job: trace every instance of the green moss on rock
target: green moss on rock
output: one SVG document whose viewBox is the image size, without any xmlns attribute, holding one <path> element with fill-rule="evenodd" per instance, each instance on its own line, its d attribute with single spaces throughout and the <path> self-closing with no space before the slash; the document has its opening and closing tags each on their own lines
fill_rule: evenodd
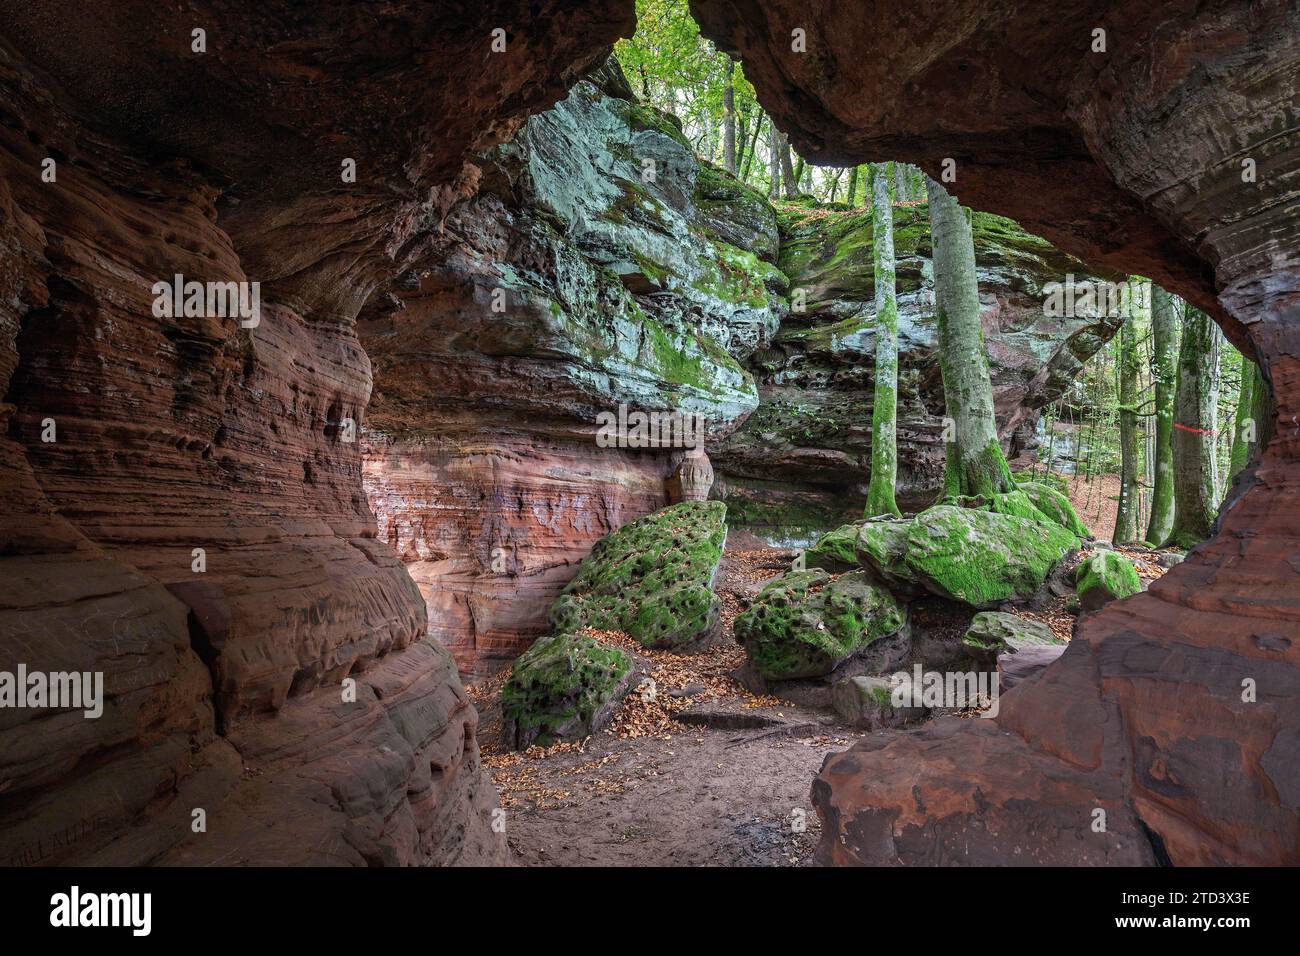
<svg viewBox="0 0 1300 956">
<path fill-rule="evenodd" d="M 652 130 L 668 136 L 693 153 L 693 148 L 682 130 L 681 121 L 672 114 L 639 102 L 638 101 L 614 101 L 626 110 L 629 127 L 635 131 Z"/>
<path fill-rule="evenodd" d="M 859 529 L 857 548 L 859 562 L 870 570 L 896 593 L 902 595 L 910 595 L 919 590 L 906 565 L 905 559 L 912 519 L 890 519 L 863 522 Z"/>
<path fill-rule="evenodd" d="M 1047 646 L 1065 644 L 1046 625 L 1005 612 L 989 611 L 976 614 L 962 640 L 963 645 L 978 659 L 993 661 L 1000 653 L 1014 653 L 1027 646 Z"/>
<path fill-rule="evenodd" d="M 991 504 L 989 510 L 1001 514 L 1010 515 L 1034 522 L 1040 522 L 1051 519 L 1036 507 L 1028 494 L 1024 490 L 1018 489 L 1010 492 L 996 493 L 991 496 Z"/>
<path fill-rule="evenodd" d="M 762 193 L 742 182 L 736 177 L 706 161 L 700 161 L 694 197 L 697 219 L 711 238 L 752 250 L 760 259 L 775 263 L 778 250 L 777 215 L 771 204 Z"/>
<path fill-rule="evenodd" d="M 920 513 L 910 523 L 903 562 L 910 574 L 932 593 L 979 608 L 989 608 L 1007 600 L 1026 599 L 1042 586 L 1054 565 L 1078 545 L 1075 535 L 1052 523 L 989 511 L 939 505 Z"/>
<path fill-rule="evenodd" d="M 598 729 L 612 713 L 630 684 L 633 662 L 627 653 L 583 635 L 559 634 L 540 638 L 515 662 L 511 676 L 502 688 L 503 738 L 507 745 L 521 750 L 535 743 L 545 747 L 557 741 L 582 739 Z"/>
<path fill-rule="evenodd" d="M 550 610 L 549 619 L 554 631 L 574 631 L 583 627 L 624 631 L 649 648 L 680 647 L 713 635 L 719 625 L 720 601 L 711 589 L 726 537 L 726 506 L 717 501 L 681 503 L 637 519 L 600 540 Z"/>
<path fill-rule="evenodd" d="M 804 552 L 805 566 L 833 571 L 842 571 L 857 568 L 859 564 L 857 545 L 860 528 L 860 524 L 848 524 L 826 533 L 813 546 Z"/>
<path fill-rule="evenodd" d="M 787 573 L 767 584 L 755 601 L 735 622 L 735 633 L 760 675 L 769 680 L 825 676 L 841 663 L 879 639 L 902 631 L 908 626 L 906 611 L 888 591 L 872 583 L 863 571 L 833 577 L 821 568 Z"/>
<path fill-rule="evenodd" d="M 1052 521 L 1081 538 L 1092 538 L 1091 532 L 1078 517 L 1068 498 L 1057 489 L 1045 483 L 1027 481 L 1019 483 L 1019 489 L 1027 495 L 1036 509 Z"/>
<path fill-rule="evenodd" d="M 1086 611 L 1093 611 L 1113 600 L 1138 593 L 1141 589 L 1141 582 L 1135 567 L 1125 555 L 1109 550 L 1099 550 L 1077 566 L 1075 574 L 1076 588 L 1082 609 Z"/>
</svg>

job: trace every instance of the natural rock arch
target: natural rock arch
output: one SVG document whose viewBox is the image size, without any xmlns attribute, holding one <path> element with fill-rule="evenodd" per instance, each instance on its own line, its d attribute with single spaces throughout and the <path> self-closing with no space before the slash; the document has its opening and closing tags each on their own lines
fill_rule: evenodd
<svg viewBox="0 0 1300 956">
<path fill-rule="evenodd" d="M 1300 47 L 1295 4 L 1062 4 L 950 2 L 882 5 L 871 14 L 845 4 L 691 0 L 703 33 L 740 57 L 763 103 L 806 157 L 822 162 L 911 161 L 938 178 L 945 158 L 956 159 L 956 192 L 964 203 L 1010 216 L 1086 260 L 1147 276 L 1212 312 L 1232 340 L 1264 365 L 1276 405 L 1274 435 L 1266 449 L 1237 480 L 1213 538 L 1149 591 L 1084 620 L 1068 652 L 1039 679 L 1007 696 L 998 721 L 935 727 L 830 757 L 813 790 L 827 826 L 821 855 L 834 862 L 1296 862 L 1300 798 L 1296 730 L 1300 709 L 1300 493 L 1294 488 L 1300 413 L 1300 221 L 1295 200 L 1300 184 Z M 1095 807 L 1109 812 L 1104 835 L 1087 827 Z M 791 30 L 805 30 L 808 54 L 790 52 Z M 1105 30 L 1106 53 L 1093 52 L 1094 29 Z M 1242 180 L 1246 159 L 1254 160 L 1255 181 Z M 1254 703 L 1243 702 L 1244 682 L 1260 694 Z"/>
</svg>

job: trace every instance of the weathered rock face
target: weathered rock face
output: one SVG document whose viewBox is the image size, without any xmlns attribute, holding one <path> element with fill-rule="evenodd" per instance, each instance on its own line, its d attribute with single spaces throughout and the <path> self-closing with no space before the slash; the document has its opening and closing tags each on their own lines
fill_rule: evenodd
<svg viewBox="0 0 1300 956">
<path fill-rule="evenodd" d="M 713 454 L 721 494 L 739 522 L 777 529 L 825 530 L 854 516 L 864 501 L 869 470 L 874 378 L 874 279 L 870 212 L 794 207 L 781 215 L 780 267 L 806 298 L 806 311 L 789 314 L 771 344 L 749 360 L 759 384 L 760 406 Z M 1116 315 L 1046 316 L 1044 305 L 1052 283 L 1124 280 L 1119 274 L 1094 270 L 1002 217 L 976 212 L 973 231 L 998 430 L 1012 459 L 1038 445 L 1033 433 L 1042 407 L 1059 397 L 1088 359 L 1115 334 L 1122 319 Z M 937 333 L 928 211 L 924 204 L 895 207 L 900 372 L 898 397 L 899 503 L 909 511 L 931 504 L 942 480 L 944 399 L 937 358 Z"/>
<path fill-rule="evenodd" d="M 396 551 L 424 595 L 429 635 L 449 647 L 466 679 L 502 669 L 547 628 L 546 612 L 595 542 L 634 518 L 664 506 L 667 464 L 663 456 L 595 446 L 595 441 L 534 434 L 503 421 L 498 428 L 455 437 L 368 441 L 366 445 L 363 473 L 366 495 L 378 519 L 378 537 Z"/>
<path fill-rule="evenodd" d="M 1005 214 L 1089 262 L 1147 276 L 1214 313 L 1234 342 L 1262 361 L 1276 407 L 1275 432 L 1264 453 L 1238 478 L 1214 537 L 1149 589 L 1088 616 L 1059 660 L 1006 695 L 997 720 L 944 721 L 919 732 L 876 736 L 828 760 L 813 790 L 824 824 L 822 858 L 841 863 L 1055 862 L 1294 863 L 1300 860 L 1300 780 L 1293 757 L 1300 715 L 1300 614 L 1293 596 L 1300 581 L 1300 432 L 1292 426 L 1300 406 L 1300 135 L 1296 131 L 1300 43 L 1292 1 L 1265 4 L 1057 4 L 1048 18 L 1037 3 L 991 5 L 970 1 L 884 8 L 868 23 L 848 4 L 696 0 L 691 6 L 705 33 L 740 54 L 761 101 L 805 154 L 823 160 L 905 159 L 936 175 L 943 157 L 957 159 L 957 195 L 968 205 Z M 791 55 L 787 37 L 801 25 L 815 54 Z M 1108 29 L 1108 53 L 1090 52 L 1093 27 Z M 1088 827 L 1095 807 L 1107 809 L 1107 833 Z M 1245 159 L 1254 160 L 1255 181 L 1242 181 Z M 1243 680 L 1258 690 L 1243 700 Z"/>
<path fill-rule="evenodd" d="M 506 137 L 529 111 L 548 107 L 632 20 L 621 4 L 532 6 L 524 19 L 506 2 L 448 17 L 422 3 L 328 11 L 202 2 L 174 12 L 131 1 L 100 17 L 73 4 L 3 5 L 0 51 L 0 380 L 7 394 L 0 408 L 0 669 L 103 671 L 105 715 L 7 709 L 0 713 L 0 860 L 13 863 L 140 862 L 410 863 L 501 860 L 505 848 L 486 817 L 495 797 L 478 764 L 475 716 L 446 650 L 426 640 L 423 600 L 396 554 L 379 540 L 361 488 L 361 446 L 346 439 L 363 420 L 372 378 L 351 323 L 363 303 L 422 252 L 425 231 L 478 177 L 466 156 Z M 189 279 L 262 282 L 260 324 L 246 329 L 231 319 L 158 316 L 151 287 L 177 273 Z M 498 70 L 483 69 L 492 25 L 523 22 Z M 191 808 L 208 810 L 208 833 L 190 833 Z M 357 160 L 357 183 L 341 181 L 342 159 Z M 192 29 L 206 29 L 207 51 L 192 49 Z M 355 701 L 340 692 L 344 676 L 356 679 Z"/>
</svg>

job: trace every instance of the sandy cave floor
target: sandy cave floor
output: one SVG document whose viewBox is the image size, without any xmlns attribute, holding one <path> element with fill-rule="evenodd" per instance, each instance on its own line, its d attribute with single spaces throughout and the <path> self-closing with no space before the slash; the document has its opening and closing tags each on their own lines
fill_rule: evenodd
<svg viewBox="0 0 1300 956">
<path fill-rule="evenodd" d="M 844 750 L 865 733 L 845 726 L 833 713 L 800 707 L 773 697 L 756 697 L 728 675 L 745 657 L 732 632 L 744 600 L 787 566 L 792 552 L 767 549 L 727 551 L 716 582 L 723 602 L 723 636 L 717 645 L 701 655 L 637 651 L 651 669 L 656 691 L 653 701 L 634 690 L 609 726 L 584 741 L 514 752 L 500 746 L 500 690 L 508 671 L 468 689 L 481 713 L 479 737 L 484 761 L 500 793 L 512 858 L 518 865 L 731 865 L 810 866 L 821 828 L 809 796 L 810 785 L 827 754 Z M 1060 597 L 1041 610 L 1015 612 L 1044 622 L 1061 637 L 1069 639 L 1075 620 Z M 676 720 L 681 711 L 703 708 L 728 715 L 705 727 Z M 1146 582 L 1165 572 L 1146 553 L 1126 550 Z M 631 638 L 617 632 L 588 632 L 602 641 L 632 647 Z"/>
</svg>

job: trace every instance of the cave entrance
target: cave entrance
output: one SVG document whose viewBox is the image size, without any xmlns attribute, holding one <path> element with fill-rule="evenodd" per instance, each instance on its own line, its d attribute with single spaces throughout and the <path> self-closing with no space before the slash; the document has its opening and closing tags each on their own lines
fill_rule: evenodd
<svg viewBox="0 0 1300 956">
<path fill-rule="evenodd" d="M 848 401 L 825 402 L 811 416 L 800 408 L 799 387 L 863 392 L 868 382 L 851 380 L 871 356 L 869 323 L 838 303 L 871 299 L 872 288 L 853 290 L 852 267 L 839 276 L 829 267 L 850 263 L 861 159 L 909 159 L 953 186 L 963 202 L 1013 217 L 980 227 L 974 214 L 976 236 L 1009 246 L 979 256 L 984 331 L 996 362 L 1035 324 L 1042 334 L 1052 322 L 1026 322 L 1016 298 L 1037 296 L 1037 320 L 1061 319 L 1042 298 L 1044 281 L 1025 281 L 1025 244 L 1016 244 L 1005 222 L 1037 241 L 1058 281 L 1126 281 L 1132 271 L 1178 296 L 1181 325 L 1206 339 L 1205 349 L 1181 350 L 1230 387 L 1199 410 L 1181 406 L 1171 425 L 1182 442 L 1207 445 L 1210 504 L 1195 535 L 1177 542 L 1192 547 L 1185 559 L 1182 550 L 1129 549 L 1128 557 L 1145 593 L 1086 608 L 1077 630 L 1071 613 L 1066 649 L 1016 675 L 1021 684 L 995 722 L 966 721 L 956 731 L 936 725 L 865 741 L 831 759 L 812 790 L 822 821 L 840 829 L 822 836 L 825 858 L 842 862 L 1002 861 L 1006 847 L 967 845 L 964 851 L 935 836 L 936 827 L 968 832 L 995 819 L 1008 832 L 1023 834 L 1037 857 L 1062 862 L 1159 862 L 1276 858 L 1279 846 L 1261 838 L 1242 846 L 1243 819 L 1286 825 L 1287 800 L 1280 750 L 1288 745 L 1275 710 L 1259 707 L 1252 672 L 1264 669 L 1288 681 L 1294 675 L 1296 618 L 1269 590 L 1293 581 L 1294 563 L 1282 562 L 1289 531 L 1269 543 L 1259 515 L 1292 512 L 1279 482 L 1296 437 L 1273 427 L 1290 399 L 1278 395 L 1279 372 L 1293 368 L 1294 308 L 1285 289 L 1294 287 L 1294 269 L 1277 276 L 1276 261 L 1225 230 L 1209 240 L 1236 248 L 1247 262 L 1205 264 L 1215 258 L 1186 225 L 1207 211 L 1204 188 L 1157 196 L 1142 185 L 1134 153 L 1155 154 L 1182 133 L 1166 126 L 1149 130 L 1141 149 L 1119 154 L 1081 149 L 1080 139 L 1120 135 L 1087 113 L 1096 125 L 1079 130 L 1076 102 L 1049 115 L 1007 102 L 1005 119 L 1023 124 L 1023 134 L 978 133 L 985 107 L 973 101 L 968 76 L 971 52 L 960 45 L 939 54 L 952 74 L 929 69 L 917 88 L 876 72 L 846 24 L 842 33 L 829 29 L 838 14 L 819 14 L 819 55 L 792 59 L 782 41 L 787 28 L 750 32 L 743 19 L 722 13 L 723 6 L 702 1 L 691 6 L 710 37 L 739 58 L 717 60 L 722 118 L 696 113 L 698 122 L 665 115 L 696 107 L 688 96 L 660 95 L 665 113 L 653 109 L 656 94 L 655 59 L 666 51 L 677 75 L 691 75 L 670 41 L 661 41 L 640 60 L 632 42 L 626 86 L 650 102 L 638 104 L 636 123 L 695 152 L 710 190 L 707 200 L 734 204 L 744 201 L 746 149 L 759 193 L 779 212 L 775 256 L 770 260 L 788 279 L 797 267 L 812 280 L 788 282 L 787 308 L 772 335 L 744 358 L 760 376 L 758 402 L 745 420 L 709 445 L 717 480 L 714 497 L 726 500 L 736 516 L 762 514 L 746 550 L 733 540 L 719 580 L 724 599 L 752 608 L 764 602 L 736 582 L 770 582 L 792 557 L 760 532 L 797 528 L 788 518 L 797 507 L 801 522 L 820 531 L 856 516 L 846 511 L 843 500 L 865 492 L 863 459 L 836 432 L 870 419 Z M 1031 454 L 1028 481 L 1052 486 L 1057 441 L 1083 446 L 1071 471 L 1080 470 L 1089 500 L 1113 497 L 1094 480 L 1105 473 L 1096 404 L 1114 403 L 1116 432 L 1128 431 L 1118 419 L 1141 412 L 1132 395 L 1120 397 L 1132 345 L 1151 335 L 1151 304 L 1121 343 L 1107 346 L 1126 325 L 1061 330 L 1063 342 L 1029 367 L 1029 381 L 1008 389 L 1009 376 L 993 384 L 1001 386 L 999 437 L 1020 452 L 1036 452 L 1043 408 L 1046 460 Z M 757 726 L 764 714 L 691 713 L 687 704 L 675 715 L 734 735 L 722 747 L 786 751 L 787 736 L 824 742 L 830 723 L 813 719 L 787 722 L 767 735 Z M 932 295 L 924 237 L 908 236 L 911 172 L 891 170 L 905 253 L 917 257 L 895 273 L 895 290 L 919 303 Z M 769 837 L 790 859 L 807 859 L 793 820 L 807 821 L 806 807 L 790 806 L 790 821 L 780 814 L 722 814 L 759 846 Z M 555 745 L 578 778 L 593 765 L 604 772 L 585 781 L 601 796 L 629 805 L 626 788 L 645 781 L 611 781 L 615 752 Z M 917 605 L 921 643 L 941 642 L 945 634 L 969 647 L 970 609 L 927 598 Z M 943 410 L 943 402 L 926 401 L 939 361 L 915 327 L 911 368 L 900 359 L 900 397 L 909 372 L 914 390 L 908 397 L 922 418 Z M 732 765 L 719 759 L 705 779 L 679 772 L 658 796 L 685 794 L 685 804 L 716 803 L 708 778 L 726 779 Z M 538 779 L 529 758 L 490 755 L 509 801 L 541 799 L 515 785 Z M 1295 164 L 1294 142 L 1284 150 L 1244 118 L 1233 132 L 1255 142 L 1283 177 Z M 640 740 L 636 717 L 656 700 L 634 695 L 614 719 L 620 755 L 628 741 Z M 1244 811 L 1229 791 L 1268 776 L 1279 796 L 1262 795 Z M 889 89 L 895 102 L 915 102 L 907 116 L 859 98 L 860 88 Z M 690 745 L 709 755 L 709 734 L 662 733 L 674 756 Z M 1262 237 L 1275 227 L 1269 201 L 1246 193 L 1240 201 L 1259 220 Z M 1006 292 L 988 288 L 989 267 L 1009 264 L 1021 270 Z M 1154 391 L 1158 374 L 1149 358 L 1128 384 L 1138 396 Z M 1131 474 L 1148 462 L 1153 496 L 1158 456 L 1142 447 L 1120 467 Z M 1198 792 L 1167 784 L 1172 765 L 1197 768 Z M 1137 543 L 1152 521 L 1153 502 L 1130 502 Z M 960 117 L 950 127 L 924 133 L 922 116 L 952 116 L 944 110 L 956 98 Z M 1007 43 L 990 30 L 980 51 L 1002 70 Z M 975 792 L 976 796 L 929 809 L 916 793 Z M 663 293 L 663 263 L 628 288 Z M 1215 743 L 1197 744 L 1197 711 L 1208 707 Z M 1224 177 L 1224 156 L 1198 159 L 1198 177 Z M 813 595 L 831 588 L 824 580 L 786 597 L 806 609 Z M 1092 830 L 1086 813 L 1100 804 L 1110 813 L 1111 829 Z M 1115 535 L 1116 517 L 1095 513 L 1095 538 Z M 623 843 L 655 841 L 629 822 Z M 824 253 L 815 234 L 845 227 Z M 899 464 L 917 465 L 920 485 L 925 456 L 899 454 Z M 1057 580 L 1055 598 L 1068 600 L 1076 582 Z M 1249 406 L 1240 398 L 1249 379 L 1260 398 Z M 1075 832 L 1111 835 L 1072 846 Z M 667 774 L 661 762 L 643 765 L 650 779 Z M 1061 791 L 1042 793 L 1042 778 L 1062 780 Z M 882 812 L 911 806 L 900 825 Z M 873 275 L 879 263 L 857 260 L 860 275 Z M 747 116 L 743 82 L 757 93 Z M 689 674 L 700 687 L 722 674 Z M 1190 705 L 1182 689 L 1199 688 L 1198 705 Z M 797 717 L 806 715 L 793 703 L 774 703 Z M 1240 439 L 1242 421 L 1251 421 L 1251 439 Z M 668 831 L 688 818 L 665 815 Z M 899 34 L 913 36 L 915 24 L 897 25 Z M 865 85 L 854 89 L 843 78 L 858 75 Z M 923 442 L 924 421 L 908 437 Z M 1075 389 L 1074 378 L 1082 373 L 1089 387 Z M 1294 709 L 1283 694 L 1271 705 Z M 1077 416 L 1092 432 L 1080 439 Z M 718 827 L 705 828 L 709 840 L 719 839 Z M 1126 104 L 1146 116 L 1149 104 Z M 1216 321 L 1228 338 L 1222 339 L 1208 322 Z"/>
</svg>

